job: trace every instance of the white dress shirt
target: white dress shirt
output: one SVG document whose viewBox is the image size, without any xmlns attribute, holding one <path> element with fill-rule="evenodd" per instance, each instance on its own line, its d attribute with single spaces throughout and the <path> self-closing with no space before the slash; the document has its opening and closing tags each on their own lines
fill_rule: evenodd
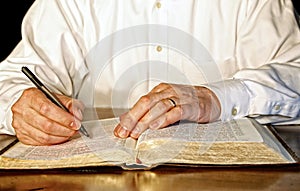
<svg viewBox="0 0 300 191">
<path fill-rule="evenodd" d="M 36 0 L 24 18 L 22 26 L 22 40 L 10 55 L 0 65 L 0 133 L 13 134 L 11 105 L 20 97 L 23 90 L 34 85 L 21 73 L 21 66 L 26 65 L 54 92 L 80 99 L 88 106 L 117 107 L 129 107 L 160 82 L 179 83 L 206 86 L 216 93 L 222 106 L 221 121 L 246 116 L 256 117 L 260 123 L 299 122 L 300 110 L 300 33 L 291 0 L 278 1 L 270 0 L 111 0 Z"/>
</svg>

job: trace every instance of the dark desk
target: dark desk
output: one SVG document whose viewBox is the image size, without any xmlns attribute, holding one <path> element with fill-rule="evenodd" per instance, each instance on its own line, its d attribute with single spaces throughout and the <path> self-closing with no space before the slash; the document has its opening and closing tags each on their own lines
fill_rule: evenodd
<svg viewBox="0 0 300 191">
<path fill-rule="evenodd" d="M 165 190 L 170 190 L 174 191 L 179 190 L 244 190 L 281 190 L 279 191 L 287 190 L 291 191 L 300 189 L 300 165 L 293 166 L 257 167 L 225 167 L 221 168 L 217 167 L 199 167 L 195 168 L 162 166 L 155 168 L 150 171 L 126 171 L 116 167 L 102 167 L 98 169 L 93 169 L 81 171 L 10 171 L 0 172 L 0 190 L 24 190 L 28 191 L 43 190 L 73 190 L 89 190 L 147 190 L 152 191 Z M 277 127 L 278 131 L 284 140 L 300 155 L 300 126 L 287 126 L 283 127 Z M 93 112 L 87 112 L 86 118 L 90 119 L 94 117 L 104 118 L 109 117 L 118 115 L 123 112 L 116 110 L 103 109 L 97 111 L 97 115 Z M 7 136 L 0 137 L 1 143 L 8 140 Z"/>
</svg>

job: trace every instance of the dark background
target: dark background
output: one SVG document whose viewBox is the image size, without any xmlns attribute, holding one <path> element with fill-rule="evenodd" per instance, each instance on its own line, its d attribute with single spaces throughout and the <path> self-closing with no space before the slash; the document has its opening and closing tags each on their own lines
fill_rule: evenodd
<svg viewBox="0 0 300 191">
<path fill-rule="evenodd" d="M 0 61 L 1 61 L 6 58 L 13 49 L 21 39 L 21 23 L 24 16 L 28 9 L 34 1 L 35 0 L 0 0 L 0 32 L 1 30 L 0 39 Z"/>
<path fill-rule="evenodd" d="M 6 58 L 13 49 L 21 39 L 21 24 L 23 17 L 32 3 L 35 1 L 33 0 L 0 0 L 0 32 L 1 30 L 0 39 L 0 61 L 1 61 Z M 300 8 L 298 4 L 296 8 L 300 14 Z M 293 0 L 295 2 L 300 0 Z"/>
</svg>

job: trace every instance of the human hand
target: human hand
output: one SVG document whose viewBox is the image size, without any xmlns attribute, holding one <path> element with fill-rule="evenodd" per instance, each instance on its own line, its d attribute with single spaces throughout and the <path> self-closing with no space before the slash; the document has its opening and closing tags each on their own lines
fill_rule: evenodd
<svg viewBox="0 0 300 191">
<path fill-rule="evenodd" d="M 50 145 L 62 143 L 67 141 L 70 137 L 74 135 L 80 127 L 81 121 L 83 117 L 82 112 L 84 108 L 83 103 L 78 100 L 75 100 L 65 96 L 56 94 L 63 105 L 64 105 L 69 109 L 70 113 L 65 111 L 50 101 L 39 89 L 35 88 L 29 88 L 23 92 L 19 99 L 16 101 L 12 107 L 12 111 L 13 115 L 12 125 L 15 130 L 17 138 L 24 144 L 33 145 Z"/>
<path fill-rule="evenodd" d="M 212 121 L 216 121 L 219 117 L 221 112 L 221 107 L 218 99 L 214 93 L 205 87 L 185 85 L 171 84 L 161 83 L 150 91 L 147 95 L 142 96 L 133 107 L 130 111 L 120 116 L 120 122 L 114 130 L 115 136 L 123 138 L 130 136 L 136 139 L 148 128 L 155 129 L 163 128 L 180 120 L 185 120 L 194 121 L 200 123 L 207 123 Z"/>
</svg>

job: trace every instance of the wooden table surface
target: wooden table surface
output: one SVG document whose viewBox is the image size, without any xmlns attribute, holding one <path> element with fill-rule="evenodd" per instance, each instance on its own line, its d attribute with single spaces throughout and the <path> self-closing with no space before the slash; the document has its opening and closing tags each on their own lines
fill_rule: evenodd
<svg viewBox="0 0 300 191">
<path fill-rule="evenodd" d="M 180 167 L 160 166 L 151 170 L 127 171 L 117 167 L 102 167 L 98 168 L 58 171 L 53 170 L 43 171 L 0 171 L 0 191 L 17 190 L 27 191 L 46 190 L 61 190 L 65 191 L 70 190 L 74 191 L 107 190 L 128 190 L 133 191 L 137 190 L 154 191 L 163 190 L 165 191 L 170 190 L 174 191 L 181 190 L 241 190 L 245 191 L 250 190 L 276 190 L 285 191 L 300 190 L 300 165 L 291 165 L 289 166 L 271 166 L 249 167 Z M 278 127 L 278 131 L 282 137 L 300 157 L 300 126 L 292 126 Z M 122 110 L 100 109 L 94 112 L 86 112 L 86 119 L 111 117 L 120 115 L 123 111 Z M 7 136 L 0 136 L 0 145 L 8 142 L 11 137 Z"/>
</svg>

